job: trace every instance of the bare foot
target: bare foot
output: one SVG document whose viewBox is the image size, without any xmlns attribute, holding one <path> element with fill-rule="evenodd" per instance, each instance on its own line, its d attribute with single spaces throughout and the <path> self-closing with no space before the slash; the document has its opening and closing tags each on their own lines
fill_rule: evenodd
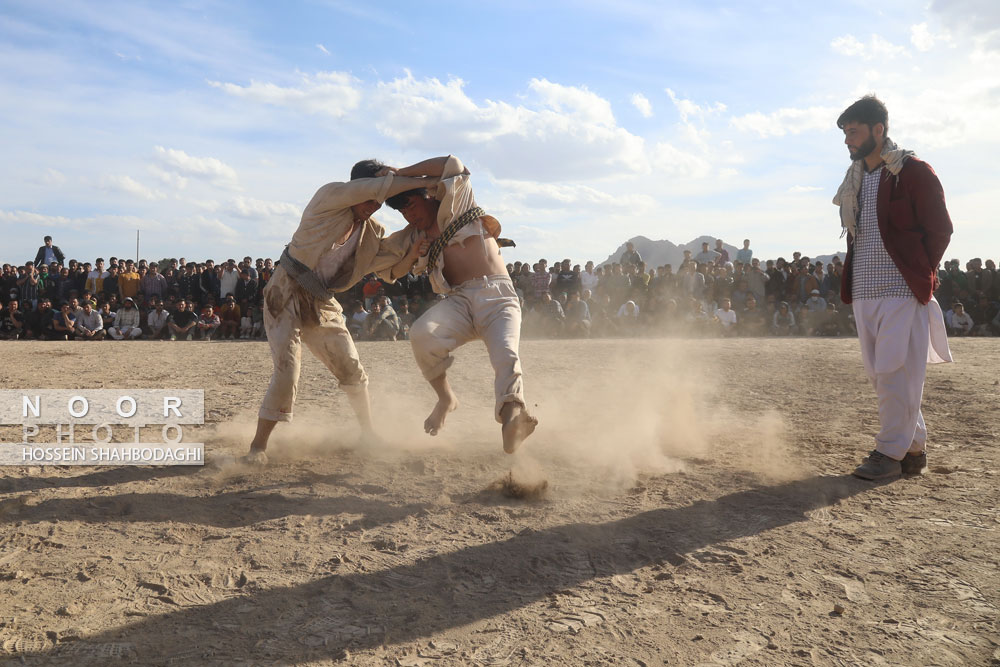
<svg viewBox="0 0 1000 667">
<path fill-rule="evenodd" d="M 437 435 L 438 431 L 443 427 L 447 414 L 457 409 L 459 402 L 453 393 L 448 397 L 439 399 L 431 413 L 424 423 L 425 432 L 432 436 Z"/>
<path fill-rule="evenodd" d="M 513 403 L 508 403 L 501 409 L 503 446 L 505 452 L 509 454 L 514 453 L 525 439 L 532 434 L 538 423 L 537 418 L 530 416 L 521 404 Z"/>
<path fill-rule="evenodd" d="M 268 462 L 268 458 L 266 454 L 263 450 L 256 449 L 252 449 L 248 454 L 237 459 L 238 463 L 254 467 L 262 467 L 266 466 Z"/>
</svg>

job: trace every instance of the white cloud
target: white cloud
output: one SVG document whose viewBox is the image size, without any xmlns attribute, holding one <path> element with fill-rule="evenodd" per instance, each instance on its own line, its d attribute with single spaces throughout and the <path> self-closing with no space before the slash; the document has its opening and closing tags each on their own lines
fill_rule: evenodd
<svg viewBox="0 0 1000 667">
<path fill-rule="evenodd" d="M 156 157 L 165 168 L 177 175 L 201 178 L 226 187 L 237 187 L 238 177 L 234 169 L 216 158 L 192 156 L 181 150 L 165 148 L 161 146 L 155 146 L 154 151 Z"/>
<path fill-rule="evenodd" d="M 164 199 L 167 196 L 161 192 L 148 187 L 136 181 L 132 178 L 126 175 L 105 175 L 100 182 L 100 187 L 105 190 L 120 192 L 152 201 Z"/>
<path fill-rule="evenodd" d="M 787 192 L 796 194 L 799 193 L 806 193 L 820 191 L 825 188 L 818 186 L 810 186 L 796 185 L 789 188 Z"/>
<path fill-rule="evenodd" d="M 209 80 L 209 85 L 220 89 L 231 95 L 253 101 L 278 106 L 288 107 L 312 114 L 325 114 L 337 118 L 341 118 L 359 107 L 362 96 L 359 80 L 345 72 L 330 71 L 319 72 L 314 75 L 300 74 L 301 81 L 298 86 L 283 87 L 275 84 L 253 81 L 246 86 Z"/>
<path fill-rule="evenodd" d="M 282 202 L 261 200 L 248 197 L 239 196 L 232 199 L 226 207 L 227 211 L 240 217 L 256 219 L 266 219 L 279 218 L 296 222 L 301 218 L 302 210 L 293 204 Z"/>
<path fill-rule="evenodd" d="M 672 89 L 668 88 L 665 90 L 680 114 L 682 121 L 687 122 L 692 119 L 699 119 L 703 121 L 708 116 L 724 112 L 727 108 L 725 104 L 718 102 L 712 105 L 700 105 L 690 100 L 679 98 Z"/>
<path fill-rule="evenodd" d="M 53 168 L 48 168 L 38 177 L 38 182 L 46 186 L 55 187 L 59 187 L 65 184 L 67 180 L 66 176 L 61 172 Z"/>
<path fill-rule="evenodd" d="M 585 185 L 540 183 L 531 181 L 503 180 L 496 183 L 504 195 L 531 209 L 584 209 L 591 211 L 598 209 L 627 209 L 633 212 L 652 209 L 655 205 L 655 200 L 648 195 L 630 193 L 614 194 Z"/>
<path fill-rule="evenodd" d="M 746 132 L 754 132 L 762 137 L 793 135 L 809 131 L 827 129 L 834 127 L 834 123 L 841 110 L 830 107 L 823 107 L 816 106 L 805 108 L 783 108 L 768 114 L 756 112 L 732 118 L 730 124 L 737 129 Z"/>
<path fill-rule="evenodd" d="M 631 96 L 630 100 L 632 104 L 644 118 L 649 118 L 653 116 L 653 110 L 650 102 L 642 93 L 636 93 Z"/>
<path fill-rule="evenodd" d="M 831 47 L 834 51 L 843 55 L 852 57 L 859 56 L 866 60 L 881 59 L 892 59 L 898 56 L 907 56 L 910 54 L 905 47 L 894 44 L 888 40 L 876 34 L 872 34 L 867 44 L 862 42 L 852 35 L 841 36 L 831 41 Z"/>
<path fill-rule="evenodd" d="M 612 174 L 645 172 L 650 168 L 644 152 L 644 140 L 617 125 L 609 102 L 588 89 L 561 85 L 542 79 L 532 79 L 528 87 L 533 94 L 521 105 L 486 100 L 480 105 L 467 96 L 462 79 L 451 79 L 446 84 L 435 78 L 417 80 L 408 71 L 406 76 L 378 84 L 371 107 L 377 118 L 376 126 L 382 134 L 394 140 L 405 149 L 440 152 L 443 146 L 489 165 L 493 174 L 501 178 L 523 179 L 530 178 L 550 181 L 603 177 Z"/>
<path fill-rule="evenodd" d="M 322 44 L 317 42 L 316 46 L 321 52 L 328 56 L 331 55 L 330 51 Z"/>
</svg>

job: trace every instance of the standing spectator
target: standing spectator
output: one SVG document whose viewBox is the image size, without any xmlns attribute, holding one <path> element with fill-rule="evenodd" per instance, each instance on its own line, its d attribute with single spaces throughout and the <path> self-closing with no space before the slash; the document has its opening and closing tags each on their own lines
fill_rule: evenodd
<svg viewBox="0 0 1000 667">
<path fill-rule="evenodd" d="M 103 292 L 103 287 L 104 279 L 108 277 L 108 272 L 104 270 L 104 258 L 97 258 L 93 270 L 89 272 L 85 286 L 85 288 L 95 295 Z"/>
<path fill-rule="evenodd" d="M 714 265 L 720 256 L 722 254 L 710 249 L 708 242 L 702 242 L 702 251 L 693 257 L 694 261 L 699 264 Z"/>
<path fill-rule="evenodd" d="M 715 250 L 719 255 L 715 261 L 716 265 L 724 265 L 730 261 L 728 251 L 724 248 L 723 239 L 716 239 L 716 245 Z"/>
<path fill-rule="evenodd" d="M 568 294 L 575 292 L 579 293 L 580 286 L 577 272 L 573 271 L 570 265 L 571 263 L 569 259 L 564 259 L 559 266 L 559 271 L 556 277 L 556 292 Z"/>
<path fill-rule="evenodd" d="M 256 303 L 258 300 L 258 289 L 256 281 L 252 278 L 247 268 L 240 272 L 240 278 L 235 287 L 234 294 L 236 301 L 241 303 L 246 300 L 249 303 Z"/>
<path fill-rule="evenodd" d="M 230 293 L 235 294 L 237 284 L 239 280 L 239 273 L 237 269 L 235 260 L 230 259 L 222 266 L 222 274 L 220 278 L 219 295 L 221 298 Z"/>
<path fill-rule="evenodd" d="M 200 274 L 200 285 L 201 291 L 198 295 L 201 304 L 213 303 L 220 298 L 220 280 L 215 268 L 214 260 L 209 259 L 205 262 L 204 267 Z"/>
<path fill-rule="evenodd" d="M 251 257 L 246 256 L 243 261 L 244 266 L 246 271 L 252 280 L 256 281 L 258 277 L 258 273 Z M 263 264 L 262 259 L 257 260 L 258 265 L 262 266 Z"/>
<path fill-rule="evenodd" d="M 164 305 L 162 299 L 156 298 L 154 304 L 154 309 L 149 312 L 147 316 L 147 322 L 148 338 L 155 340 L 167 340 L 170 336 L 170 330 L 168 326 L 170 313 L 164 309 Z"/>
<path fill-rule="evenodd" d="M 593 261 L 587 261 L 585 265 L 584 270 L 579 276 L 580 282 L 581 292 L 588 290 L 592 293 L 595 291 L 598 283 L 598 277 L 594 272 L 594 265 Z"/>
<path fill-rule="evenodd" d="M 767 292 L 766 287 L 771 278 L 769 274 L 761 269 L 759 259 L 752 259 L 749 265 L 749 269 L 744 272 L 748 288 L 752 292 L 759 303 L 763 303 L 766 297 Z"/>
<path fill-rule="evenodd" d="M 88 300 L 84 302 L 81 313 L 77 316 L 75 324 L 75 332 L 77 340 L 94 340 L 98 341 L 103 340 L 106 334 L 104 330 L 103 320 L 99 312 L 94 309 L 94 303 Z"/>
<path fill-rule="evenodd" d="M 18 278 L 17 283 L 19 290 L 20 302 L 26 304 L 30 304 L 32 309 L 37 308 L 38 298 L 38 284 L 39 282 L 37 269 L 33 263 L 27 262 L 24 267 L 23 274 Z"/>
<path fill-rule="evenodd" d="M 381 284 L 378 278 L 373 273 L 364 284 L 362 291 L 365 307 L 370 309 L 381 288 Z"/>
<path fill-rule="evenodd" d="M 753 258 L 753 252 L 750 248 L 750 239 L 744 239 L 742 248 L 737 251 L 736 260 L 737 261 L 744 265 L 749 265 Z M 759 259 L 758 261 L 758 267 L 759 265 Z"/>
<path fill-rule="evenodd" d="M 44 243 L 38 250 L 33 264 L 37 267 L 43 264 L 49 265 L 55 263 L 62 267 L 64 260 L 64 255 L 58 246 L 53 246 L 52 236 L 45 236 L 43 240 Z"/>
<path fill-rule="evenodd" d="M 124 303 L 125 298 L 130 298 L 134 299 L 140 290 L 140 275 L 135 266 L 134 261 L 130 259 L 125 261 L 125 270 L 118 275 L 118 281 L 119 296 Z"/>
<path fill-rule="evenodd" d="M 141 315 L 132 297 L 124 297 L 122 308 L 119 308 L 116 314 L 114 324 L 108 332 L 112 338 L 116 340 L 131 339 L 137 339 L 142 335 L 141 322 Z"/>
<path fill-rule="evenodd" d="M 164 276 L 159 273 L 157 264 L 153 263 L 149 265 L 145 275 L 140 279 L 140 290 L 146 298 L 151 300 L 154 298 L 159 299 L 165 297 L 167 293 L 167 282 Z"/>
<path fill-rule="evenodd" d="M 852 162 L 833 202 L 840 206 L 841 223 L 847 234 L 847 253 L 841 299 L 853 303 L 864 367 L 876 390 L 881 430 L 875 438 L 875 448 L 853 474 L 871 480 L 895 477 L 903 473 L 919 473 L 926 465 L 925 445 L 927 434 L 920 408 L 927 362 L 952 361 L 939 306 L 933 298 L 937 267 L 950 241 L 952 227 L 940 182 L 930 166 L 896 145 L 888 136 L 888 114 L 884 104 L 872 95 L 854 102 L 838 118 Z"/>
<path fill-rule="evenodd" d="M 623 268 L 629 265 L 638 265 L 642 260 L 640 254 L 636 251 L 633 243 L 630 241 L 626 243 L 626 249 L 623 253 L 619 261 Z"/>
<path fill-rule="evenodd" d="M 533 266 L 534 271 L 532 278 L 532 299 L 537 302 L 542 300 L 544 294 L 549 294 L 550 290 L 550 274 L 546 271 L 545 266 L 541 261 Z"/>
</svg>

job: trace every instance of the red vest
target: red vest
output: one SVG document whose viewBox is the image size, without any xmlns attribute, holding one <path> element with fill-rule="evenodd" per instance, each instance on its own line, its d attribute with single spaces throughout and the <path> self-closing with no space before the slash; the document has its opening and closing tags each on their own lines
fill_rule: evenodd
<svg viewBox="0 0 1000 667">
<path fill-rule="evenodd" d="M 953 229 L 945 204 L 943 189 L 934 171 L 925 161 L 910 157 L 896 177 L 886 170 L 879 185 L 876 208 L 879 231 L 886 250 L 918 301 L 923 304 L 928 303 L 937 287 L 937 268 L 948 246 Z M 845 303 L 852 303 L 852 264 L 854 238 L 848 233 L 848 247 L 842 279 L 841 299 Z"/>
</svg>

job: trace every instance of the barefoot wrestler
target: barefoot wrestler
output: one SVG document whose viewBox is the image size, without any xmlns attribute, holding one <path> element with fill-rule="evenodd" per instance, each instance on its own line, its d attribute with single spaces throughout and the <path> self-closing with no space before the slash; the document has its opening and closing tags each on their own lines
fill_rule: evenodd
<svg viewBox="0 0 1000 667">
<path fill-rule="evenodd" d="M 363 440 L 374 438 L 366 374 L 333 292 L 344 291 L 373 271 L 390 282 L 408 273 L 421 251 L 426 251 L 428 244 L 408 228 L 386 237 L 384 226 L 371 217 L 388 196 L 429 183 L 426 179 L 401 177 L 391 174 L 375 177 L 384 165 L 369 159 L 353 166 L 350 183 L 330 183 L 320 188 L 306 207 L 300 223 L 264 291 L 264 325 L 275 367 L 260 409 L 256 433 L 244 462 L 266 464 L 265 452 L 269 436 L 278 422 L 291 420 L 299 375 L 302 342 L 333 374 L 347 394 L 361 426 Z"/>
<path fill-rule="evenodd" d="M 442 427 L 449 412 L 457 408 L 458 402 L 448 381 L 446 372 L 453 362 L 452 351 L 467 342 L 479 338 L 485 343 L 495 374 L 495 418 L 501 424 L 504 451 L 512 454 L 536 426 L 537 420 L 528 414 L 524 398 L 521 366 L 518 352 L 521 318 L 519 301 L 498 246 L 499 223 L 476 205 L 470 183 L 470 173 L 455 155 L 430 159 L 398 170 L 387 167 L 379 173 L 394 173 L 398 176 L 440 178 L 433 187 L 409 190 L 387 199 L 388 205 L 400 211 L 413 228 L 411 234 L 424 233 L 430 242 L 430 250 L 418 260 L 415 271 L 428 273 L 434 292 L 447 295 L 411 325 L 410 339 L 418 365 L 439 399 L 424 425 L 427 433 L 435 436 Z"/>
</svg>

